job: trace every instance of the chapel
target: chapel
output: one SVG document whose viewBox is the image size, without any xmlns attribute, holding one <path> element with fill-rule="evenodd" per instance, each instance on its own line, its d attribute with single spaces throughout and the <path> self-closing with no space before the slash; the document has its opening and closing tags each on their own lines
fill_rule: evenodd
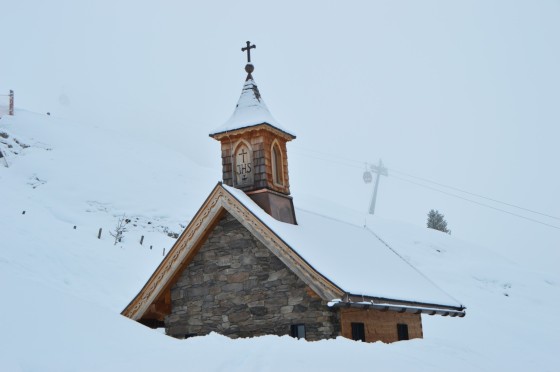
<svg viewBox="0 0 560 372">
<path fill-rule="evenodd" d="M 287 142 L 296 139 L 296 134 L 276 121 L 267 107 L 253 77 L 254 69 L 249 54 L 255 46 L 248 42 L 243 51 L 247 53 L 246 77 L 239 100 L 230 119 L 209 135 L 221 144 L 222 177 L 161 263 L 122 314 L 151 328 L 165 327 L 166 334 L 181 339 L 216 332 L 233 338 L 266 335 L 288 335 L 313 341 L 341 336 L 365 342 L 391 342 L 423 337 L 422 314 L 456 317 L 465 317 L 465 307 L 441 289 L 388 246 L 372 229 L 295 208 L 290 191 Z"/>
</svg>

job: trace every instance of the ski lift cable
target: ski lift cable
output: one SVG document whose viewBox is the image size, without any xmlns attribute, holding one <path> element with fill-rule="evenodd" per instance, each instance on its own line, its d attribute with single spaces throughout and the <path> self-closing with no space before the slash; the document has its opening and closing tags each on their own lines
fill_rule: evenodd
<svg viewBox="0 0 560 372">
<path fill-rule="evenodd" d="M 391 171 L 416 179 L 417 179 L 437 185 L 474 196 L 501 204 L 511 207 L 519 209 L 536 214 L 548 217 L 553 219 L 560 220 L 560 218 L 558 217 L 547 214 L 516 205 L 498 200 L 493 198 L 488 197 L 455 187 L 447 185 L 421 177 L 411 175 L 393 168 L 390 168 Z"/>
<path fill-rule="evenodd" d="M 560 220 L 560 217 L 555 216 L 517 205 L 501 201 L 494 198 L 488 197 L 459 188 L 447 185 L 421 177 L 415 176 L 409 174 L 393 168 L 388 168 L 388 170 L 401 174 L 405 176 L 417 179 L 443 187 L 447 188 L 480 198 L 521 210 L 557 220 Z M 330 156 L 331 156 L 337 160 L 329 159 L 314 155 L 300 153 L 300 155 L 328 162 L 337 162 L 348 167 L 363 169 L 362 166 L 345 164 L 342 160 L 353 163 L 363 164 L 363 162 L 344 158 L 340 158 L 323 152 L 301 148 L 300 149 Z M 417 185 L 426 186 L 421 184 Z"/>
<path fill-rule="evenodd" d="M 560 227 L 543 222 L 535 219 L 518 214 L 504 210 L 504 209 L 499 208 L 467 198 L 451 193 L 426 185 L 413 181 L 397 176 L 396 177 L 393 173 L 392 177 L 400 180 L 438 192 L 442 193 L 446 195 L 454 197 L 485 207 L 498 211 L 520 218 L 536 223 L 540 224 L 560 230 Z"/>
</svg>

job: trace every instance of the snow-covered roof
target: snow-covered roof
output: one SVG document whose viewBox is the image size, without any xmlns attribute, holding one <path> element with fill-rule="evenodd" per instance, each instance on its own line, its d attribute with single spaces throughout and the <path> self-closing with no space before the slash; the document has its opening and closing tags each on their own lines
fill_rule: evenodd
<svg viewBox="0 0 560 372">
<path fill-rule="evenodd" d="M 265 224 L 278 236 L 317 271 L 340 288 L 353 295 L 363 295 L 363 296 L 442 305 L 453 307 L 463 307 L 460 303 L 445 292 L 397 253 L 398 247 L 389 247 L 370 227 L 356 225 L 304 210 L 297 209 L 298 226 L 278 221 L 265 212 L 248 196 L 240 190 L 224 185 L 223 187 Z"/>
<path fill-rule="evenodd" d="M 235 109 L 231 117 L 221 126 L 212 131 L 211 136 L 221 133 L 258 125 L 263 124 L 267 124 L 292 136 L 295 137 L 294 132 L 288 130 L 279 124 L 271 114 L 264 101 L 251 74 L 249 73 L 245 82 L 239 99 Z"/>
<path fill-rule="evenodd" d="M 223 210 L 231 214 L 236 218 L 319 296 L 335 306 L 369 307 L 384 310 L 457 316 L 465 316 L 462 304 L 445 292 L 401 256 L 396 249 L 384 241 L 370 227 L 360 226 L 304 210 L 297 210 L 298 226 L 276 220 L 262 209 L 243 191 L 218 183 L 143 288 L 122 312 L 125 316 L 138 321 L 163 320 L 160 313 L 152 311 L 152 305 L 160 305 L 165 302 L 165 295 L 178 271 L 183 269 L 193 256 L 192 252 L 203 241 Z"/>
</svg>

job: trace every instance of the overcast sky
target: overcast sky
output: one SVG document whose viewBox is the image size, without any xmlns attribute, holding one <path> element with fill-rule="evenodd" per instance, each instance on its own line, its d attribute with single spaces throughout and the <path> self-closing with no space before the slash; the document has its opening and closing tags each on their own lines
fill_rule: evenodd
<svg viewBox="0 0 560 372">
<path fill-rule="evenodd" d="M 271 112 L 279 122 L 299 136 L 289 147 L 290 178 L 296 205 L 298 196 L 315 195 L 366 213 L 372 189 L 361 180 L 365 162 L 377 162 L 381 157 L 390 171 L 381 181 L 376 212 L 379 216 L 423 226 L 431 208 L 444 212 L 453 235 L 506 254 L 514 260 L 527 261 L 526 251 L 533 252 L 528 259 L 539 268 L 552 269 L 560 258 L 560 220 L 516 209 L 405 176 L 416 176 L 560 218 L 559 140 L 560 136 L 560 2 L 552 0 L 524 1 L 374 1 L 353 2 L 301 1 L 264 2 L 106 1 L 16 1 L 4 2 L 0 16 L 2 41 L 0 64 L 0 94 L 15 89 L 17 107 L 95 122 L 130 135 L 151 138 L 191 157 L 201 165 L 216 168 L 216 178 L 220 177 L 219 145 L 207 135 L 231 116 L 245 77 L 245 57 L 240 49 L 248 39 L 258 46 L 252 54 L 256 81 Z M 472 203 L 405 181 L 404 178 L 558 227 L 545 226 Z"/>
</svg>

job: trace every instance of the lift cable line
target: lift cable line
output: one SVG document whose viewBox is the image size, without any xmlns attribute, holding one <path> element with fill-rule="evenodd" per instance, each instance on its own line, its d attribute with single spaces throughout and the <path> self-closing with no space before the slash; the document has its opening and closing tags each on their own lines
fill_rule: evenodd
<svg viewBox="0 0 560 372">
<path fill-rule="evenodd" d="M 467 191 L 456 187 L 450 186 L 433 181 L 425 178 L 412 175 L 406 173 L 392 168 L 389 169 L 392 171 L 401 174 L 405 176 L 420 180 L 426 182 L 430 183 L 457 191 L 474 196 L 501 204 L 511 207 L 519 209 L 536 214 L 548 217 L 553 219 L 560 220 L 560 218 L 533 210 L 523 207 L 508 203 L 492 198 L 488 197 L 478 194 Z"/>
<path fill-rule="evenodd" d="M 535 219 L 518 214 L 504 210 L 504 209 L 499 208 L 483 203 L 454 194 L 436 188 L 403 178 L 398 176 L 392 175 L 392 177 L 415 185 L 419 186 L 454 197 L 485 207 L 511 215 L 533 222 L 554 228 L 560 230 L 560 227 L 543 222 Z"/>
<path fill-rule="evenodd" d="M 452 196 L 486 207 L 512 215 L 534 222 L 558 229 L 560 229 L 559 227 L 511 212 L 495 207 L 466 198 L 462 197 L 458 195 L 446 192 L 442 190 L 409 180 L 395 176 L 394 173 L 398 173 L 409 177 L 417 179 L 461 192 L 490 201 L 508 206 L 554 219 L 560 220 L 560 218 L 513 204 L 500 201 L 499 200 L 474 193 L 456 187 L 450 186 L 424 178 L 411 175 L 406 173 L 392 168 L 387 168 L 393 173 L 392 177 L 426 188 L 451 196 Z M 307 154 L 297 151 L 296 152 L 303 156 L 330 163 L 335 162 L 347 167 L 352 168 L 363 169 L 363 162 L 347 158 L 343 158 L 319 151 L 293 146 L 298 149 L 315 153 L 314 155 Z M 333 157 L 331 159 L 327 158 L 323 156 Z"/>
</svg>

